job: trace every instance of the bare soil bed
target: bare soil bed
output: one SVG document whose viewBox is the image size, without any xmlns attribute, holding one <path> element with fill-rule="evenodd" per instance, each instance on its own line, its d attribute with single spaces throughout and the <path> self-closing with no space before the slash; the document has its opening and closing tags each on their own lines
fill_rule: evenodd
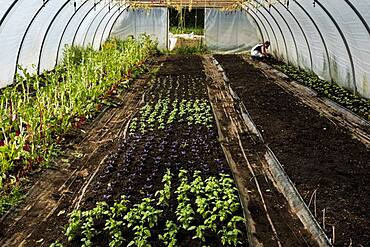
<svg viewBox="0 0 370 247">
<path fill-rule="evenodd" d="M 335 246 L 367 246 L 370 241 L 370 150 L 364 145 L 355 139 L 346 131 L 340 128 L 318 112 L 304 104 L 277 85 L 260 71 L 237 55 L 217 55 L 215 57 L 224 69 L 232 87 L 244 103 L 249 113 L 261 132 L 265 141 L 275 153 L 302 196 L 313 212 L 321 225 L 325 224 L 325 229 L 329 237 L 333 237 L 333 229 L 335 232 Z M 316 192 L 316 201 L 313 195 Z"/>
</svg>

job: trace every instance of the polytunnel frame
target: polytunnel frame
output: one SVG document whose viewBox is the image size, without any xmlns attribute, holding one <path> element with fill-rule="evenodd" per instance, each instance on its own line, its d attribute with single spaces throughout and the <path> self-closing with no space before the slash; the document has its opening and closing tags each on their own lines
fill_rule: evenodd
<svg viewBox="0 0 370 247">
<path fill-rule="evenodd" d="M 39 54 L 37 69 L 37 73 L 40 74 L 41 64 L 41 60 L 42 54 L 46 39 L 53 24 L 56 19 L 62 11 L 71 1 L 72 0 L 66 0 L 66 1 L 63 5 L 57 12 L 54 16 L 52 20 L 50 22 L 44 36 L 41 44 L 41 48 Z"/>
<path fill-rule="evenodd" d="M 297 5 L 306 15 L 310 20 L 314 26 L 320 37 L 322 43 L 324 47 L 325 53 L 328 61 L 329 73 L 332 82 L 333 78 L 332 80 L 331 68 L 330 59 L 328 48 L 324 38 L 321 31 L 316 22 L 313 18 L 308 12 L 297 0 L 293 0 L 293 2 L 297 4 Z"/>
<path fill-rule="evenodd" d="M 65 33 L 69 26 L 69 25 L 73 19 L 80 10 L 89 0 L 85 0 L 75 11 L 68 21 L 66 25 L 67 26 L 65 26 L 60 39 L 58 43 L 58 45 L 56 57 L 56 61 L 55 66 L 57 65 L 59 59 L 59 55 L 61 44 L 63 40 Z"/>
<path fill-rule="evenodd" d="M 119 18 L 124 12 L 127 8 L 128 10 L 128 7 L 126 7 L 115 19 L 110 29 L 108 36 L 108 38 L 111 37 L 111 34 L 115 25 Z"/>
<path fill-rule="evenodd" d="M 23 46 L 25 39 L 28 33 L 34 22 L 38 16 L 45 7 L 51 0 L 46 0 L 37 11 L 28 25 L 24 34 L 22 38 L 21 43 L 18 49 L 15 67 L 14 78 L 15 78 L 18 69 L 18 65 L 20 56 Z M 61 12 L 67 5 L 72 0 L 67 0 L 61 7 L 57 12 L 49 24 L 42 41 L 41 46 L 40 52 L 38 57 L 37 72 L 40 75 L 40 70 L 42 53 L 46 39 L 46 38 L 49 33 L 50 29 L 54 22 Z M 87 0 L 78 7 L 70 18 L 66 25 L 64 29 L 60 40 L 58 46 L 56 57 L 56 66 L 59 56 L 60 48 L 62 40 L 64 36 L 65 32 L 69 25 L 71 21 L 76 14 L 89 0 Z M 16 0 L 8 9 L 3 16 L 0 23 L 2 24 L 5 20 L 7 16 L 15 5 L 16 5 L 19 0 Z M 97 27 L 94 33 L 94 39 L 95 41 L 96 34 L 102 22 L 105 18 L 110 12 L 110 9 L 104 16 Z M 88 13 L 89 14 L 92 10 L 94 8 L 99 4 L 100 4 L 102 0 L 97 3 L 95 3 Z M 107 26 L 109 25 L 109 20 L 104 29 L 102 36 L 103 36 Z M 95 20 L 96 16 L 102 12 L 99 11 L 92 22 Z M 82 22 L 85 20 L 86 16 L 85 16 L 79 26 L 81 26 Z M 74 37 L 75 37 L 80 28 L 78 28 L 76 32 Z M 117 2 L 112 8 L 113 8 L 119 4 Z M 108 4 L 107 4 L 101 9 L 103 10 Z M 103 37 L 102 37 L 99 44 L 101 44 Z M 110 0 L 109 4 L 112 2 Z M 87 29 L 89 30 L 91 26 Z M 117 11 L 113 15 L 114 15 Z"/>
<path fill-rule="evenodd" d="M 317 3 L 318 5 L 325 13 L 330 19 L 335 26 L 345 46 L 350 62 L 352 73 L 352 77 L 355 95 L 357 93 L 356 76 L 356 72 L 353 58 L 350 46 L 340 26 L 336 20 L 327 8 L 318 0 L 314 0 L 314 4 Z M 320 29 L 313 18 L 303 6 L 297 2 L 297 0 L 292 1 L 298 5 L 304 12 L 309 18 L 315 27 L 319 35 L 323 45 L 327 57 L 329 70 L 329 74 L 332 81 L 332 72 L 329 53 L 327 45 Z M 297 19 L 293 13 L 282 3 L 278 0 L 277 2 L 283 6 L 290 14 L 295 20 L 304 36 L 310 56 L 310 60 L 311 70 L 313 67 L 313 61 L 312 54 L 308 40 L 306 35 L 302 27 Z M 271 17 L 277 26 L 282 36 L 288 61 L 289 64 L 289 59 L 286 41 L 285 37 L 278 23 L 273 15 L 266 8 L 263 4 L 256 0 L 254 2 L 258 3 Z M 348 5 L 355 13 L 370 35 L 370 28 L 366 21 L 361 14 L 353 4 L 348 0 L 344 0 Z M 273 8 L 281 17 L 287 26 L 295 44 L 294 43 L 295 47 L 297 56 L 297 64 L 299 68 L 299 61 L 298 57 L 299 55 L 296 40 L 290 27 L 286 20 L 277 8 L 272 4 L 269 6 Z M 264 18 L 269 25 L 275 37 L 275 41 L 277 42 L 276 34 L 275 34 L 271 25 L 267 19 L 257 6 L 256 9 Z M 260 21 L 262 25 L 264 25 L 256 12 L 252 11 L 252 8 L 248 7 L 247 11 L 251 10 L 254 14 Z M 265 26 L 264 28 L 267 35 L 268 33 Z M 248 1 L 246 4 L 250 4 Z"/>
<path fill-rule="evenodd" d="M 258 26 L 259 26 L 259 25 L 256 19 L 257 18 L 261 23 L 261 25 L 262 25 L 265 32 L 268 40 L 272 40 L 270 38 L 269 32 L 268 34 L 267 29 L 266 27 L 259 17 L 249 6 L 242 6 L 242 9 L 253 18 Z M 262 41 L 264 41 L 262 30 L 260 29 L 261 31 Z M 254 15 L 253 17 L 254 14 L 256 17 L 255 19 Z M 248 12 L 251 11 L 252 13 Z M 253 13 L 253 15 L 251 14 Z"/>
<path fill-rule="evenodd" d="M 122 11 L 123 12 L 127 7 L 128 6 L 124 7 L 121 4 L 118 8 L 109 19 L 106 26 L 104 27 L 101 38 L 99 43 L 99 45 L 100 43 L 99 48 L 101 48 L 101 44 L 103 43 L 104 33 L 105 33 L 108 26 L 110 22 L 113 18 L 116 13 L 121 11 L 121 8 L 123 8 Z M 113 27 L 115 23 L 113 23 L 112 26 Z M 108 35 L 108 39 L 109 37 L 111 35 Z M 118 16 L 120 15 L 119 13 Z"/>
<path fill-rule="evenodd" d="M 74 17 L 75 17 L 77 13 L 89 0 L 85 0 L 85 2 L 79 6 L 79 7 L 76 11 L 72 16 L 66 25 L 64 29 L 61 37 L 59 41 L 56 60 L 56 65 L 57 65 L 59 58 L 59 56 L 61 45 L 62 42 L 66 31 Z M 91 12 L 94 8 L 102 2 L 102 0 L 97 3 L 93 3 L 95 4 L 87 11 L 85 15 L 81 20 L 75 33 L 74 36 L 72 44 L 74 43 L 75 39 L 76 36 L 79 31 L 79 29 L 82 24 L 85 20 L 86 18 Z M 109 19 L 105 27 L 104 27 L 102 35 L 100 39 L 99 46 L 100 47 L 103 40 L 105 31 L 114 15 L 115 14 L 119 11 L 122 6 L 119 4 L 118 3 L 119 7 L 118 8 L 112 15 Z M 96 35 L 97 31 L 98 31 L 101 24 L 100 22 L 94 33 L 94 38 Z M 106 16 L 101 20 L 103 21 Z M 110 11 L 106 12 L 109 13 L 109 12 Z M 97 15 L 99 14 L 98 12 Z"/>
<path fill-rule="evenodd" d="M 253 16 L 243 8 L 241 9 L 245 11 L 243 12 L 247 12 L 245 13 L 248 14 L 254 21 L 254 22 L 256 25 L 261 36 L 263 42 L 264 40 L 264 36 L 262 30 L 255 17 Z"/>
<path fill-rule="evenodd" d="M 294 43 L 297 60 L 298 67 L 300 67 L 299 62 L 299 54 L 295 36 L 290 26 L 284 17 L 277 8 L 273 5 L 271 5 L 274 9 L 279 15 L 282 19 L 286 25 L 292 38 Z M 289 13 L 293 18 L 298 25 L 304 37 L 309 51 L 310 59 L 310 66 L 312 69 L 313 65 L 312 58 L 312 54 L 308 40 L 306 35 L 302 27 L 296 18 L 288 8 L 282 3 L 278 0 L 279 4 L 281 4 Z M 261 3 L 256 0 L 253 1 L 257 3 L 265 9 L 270 15 L 279 29 L 283 39 L 287 56 L 288 59 L 288 55 L 286 41 L 285 37 L 279 25 L 276 20 L 270 12 L 270 11 L 265 8 Z M 271 29 L 275 37 L 275 40 L 278 46 L 276 35 L 274 32 L 274 30 L 267 19 L 263 14 L 261 11 L 258 12 L 265 18 L 266 22 L 270 25 L 270 29 Z M 260 21 L 262 25 L 264 25 L 263 23 L 258 16 L 257 13 L 254 13 L 256 16 Z M 268 32 L 265 26 L 264 27 L 265 31 L 268 36 L 269 36 Z M 248 6 L 248 9 L 252 9 L 252 8 Z M 288 61 L 289 63 L 289 58 Z"/>
<path fill-rule="evenodd" d="M 287 61 L 289 64 L 289 57 L 287 45 L 285 37 L 283 32 L 279 24 L 276 19 L 266 7 L 261 3 L 257 0 L 254 0 L 254 2 L 258 3 L 269 15 L 271 17 L 278 28 L 279 30 L 284 43 L 285 51 L 286 56 L 288 61 Z M 262 13 L 260 10 L 259 12 L 262 14 Z M 266 20 L 268 23 L 267 17 Z"/>
<path fill-rule="evenodd" d="M 105 8 L 111 4 L 111 0 L 109 0 L 109 2 L 102 7 L 94 17 L 90 23 L 85 33 L 84 38 L 82 42 L 82 45 L 85 46 L 85 44 L 88 34 L 90 30 L 90 29 L 94 23 L 95 21 L 98 17 L 104 10 Z"/>
<path fill-rule="evenodd" d="M 23 45 L 28 32 L 32 26 L 33 23 L 41 12 L 44 7 L 51 1 L 49 0 L 43 0 L 43 2 L 41 6 L 35 14 L 28 25 L 22 37 L 22 39 L 18 49 L 15 66 L 14 76 L 14 80 L 15 79 L 18 68 L 18 64 Z M 58 11 L 53 18 L 44 36 L 39 55 L 37 68 L 38 66 L 37 72 L 39 75 L 40 71 L 40 64 L 43 47 L 46 37 L 50 29 L 52 24 L 55 20 L 59 14 L 64 8 L 71 0 L 66 0 L 66 1 Z M 8 8 L 7 10 L 0 21 L 0 26 L 1 26 L 7 17 L 10 12 L 15 6 L 19 1 L 20 0 L 15 0 Z"/>
<path fill-rule="evenodd" d="M 99 30 L 101 25 L 107 16 L 110 16 L 108 15 L 112 13 L 110 12 L 114 10 L 113 9 L 117 6 L 119 6 L 119 3 L 117 3 L 112 6 L 112 8 L 109 4 L 109 8 L 107 12 L 99 22 L 95 31 L 93 37 L 91 45 L 94 47 L 94 44 L 96 36 Z M 114 15 L 117 11 L 118 10 L 114 11 L 112 15 Z M 103 33 L 102 35 L 104 35 L 104 30 Z M 99 42 L 99 46 L 100 48 L 100 44 Z M 109 21 L 108 22 L 109 24 Z"/>
<path fill-rule="evenodd" d="M 103 43 L 104 34 L 106 30 L 106 29 L 109 24 L 115 13 L 119 12 L 121 7 L 123 6 L 119 4 L 119 8 L 115 11 L 109 19 L 106 25 L 103 30 L 101 38 L 99 43 L 99 47 L 101 47 L 102 41 Z M 95 37 L 95 35 L 99 29 L 99 27 L 101 23 L 97 26 L 97 27 L 95 31 L 94 35 Z M 127 9 L 127 6 L 126 4 L 126 8 L 125 6 L 122 10 L 122 13 Z M 114 22 L 111 27 L 111 31 L 112 30 L 115 24 L 115 22 Z M 120 12 L 120 14 L 116 17 L 118 17 L 122 14 Z M 110 37 L 110 33 L 109 32 L 108 38 Z M 116 6 L 115 4 L 114 8 Z M 106 6 L 102 7 L 105 8 L 105 7 Z M 110 11 L 106 12 L 109 13 L 109 12 Z M 105 18 L 104 16 L 103 20 Z"/>
<path fill-rule="evenodd" d="M 96 6 L 100 4 L 103 0 L 100 0 L 97 4 L 95 1 L 92 7 L 91 7 L 89 11 L 87 11 L 83 18 L 82 17 L 81 21 L 78 26 L 74 35 L 72 43 L 72 47 L 75 43 L 75 41 L 77 34 L 78 33 L 80 28 L 82 24 L 85 20 L 87 17 Z"/>
<path fill-rule="evenodd" d="M 275 23 L 279 30 L 284 43 L 286 57 L 287 57 L 289 63 L 288 47 L 287 46 L 285 37 L 283 31 L 282 31 L 280 26 L 276 19 L 264 5 L 257 0 L 254 0 L 254 2 L 260 5 L 270 16 Z M 258 12 L 264 17 L 266 21 L 269 25 L 272 31 L 273 30 L 274 30 L 271 25 L 271 24 L 267 18 L 258 7 L 255 7 Z M 276 43 L 278 44 L 276 34 L 274 34 Z M 281 54 L 283 54 L 282 52 Z"/>
<path fill-rule="evenodd" d="M 310 67 L 312 71 L 313 69 L 313 61 L 311 47 L 308 40 L 307 36 L 302 26 L 294 14 L 289 9 L 287 6 L 278 0 L 278 2 L 281 6 L 285 8 L 285 9 L 292 17 L 295 21 L 302 33 L 304 37 L 306 43 L 310 58 Z"/>
<path fill-rule="evenodd" d="M 0 28 L 1 26 L 9 14 L 10 12 L 17 3 L 19 0 L 16 0 L 8 7 L 7 12 L 6 10 L 3 16 L 0 21 Z"/>
<path fill-rule="evenodd" d="M 359 11 L 358 10 L 349 0 L 345 0 L 345 1 L 356 14 L 357 16 L 361 21 L 367 31 L 370 37 L 370 28 L 366 21 Z M 355 93 L 357 93 L 357 86 L 356 79 L 353 84 L 354 84 L 355 88 Z"/>
<path fill-rule="evenodd" d="M 117 16 L 112 25 L 109 32 L 108 37 L 111 37 L 111 34 L 115 25 L 119 18 L 124 12 L 126 10 L 130 7 L 129 6 L 125 8 L 124 8 L 122 12 Z"/>
<path fill-rule="evenodd" d="M 43 4 L 41 6 L 35 14 L 28 25 L 24 34 L 22 37 L 22 39 L 20 45 L 18 49 L 15 66 L 15 71 L 13 76 L 13 80 L 15 79 L 17 71 L 20 54 L 21 51 L 27 34 L 33 23 L 41 11 L 50 0 L 43 0 Z M 20 0 L 15 0 L 8 8 L 7 10 L 2 17 L 0 21 L 0 28 L 8 16 L 10 12 L 15 6 L 19 1 Z"/>
<path fill-rule="evenodd" d="M 28 33 L 34 22 L 44 8 L 45 8 L 46 4 L 50 2 L 52 0 L 47 0 L 45 1 L 44 1 L 40 8 L 38 10 L 33 17 L 29 23 L 29 24 L 26 29 L 26 31 L 25 31 L 18 49 L 16 60 L 14 75 L 14 79 L 15 79 L 18 69 L 20 55 L 22 50 L 23 46 L 24 43 Z"/>
<path fill-rule="evenodd" d="M 361 21 L 362 23 L 365 27 L 370 37 L 370 28 L 363 16 L 361 14 L 353 4 L 348 0 L 344 0 L 356 14 Z"/>
<path fill-rule="evenodd" d="M 356 94 L 357 94 L 356 75 L 354 63 L 352 53 L 349 46 L 348 42 L 344 34 L 339 25 L 329 11 L 321 4 L 319 0 L 314 0 L 314 3 L 317 3 L 324 11 L 331 20 L 335 26 L 341 37 L 343 41 L 347 51 L 350 61 L 350 63 L 352 71 L 352 76 L 355 93 Z M 330 65 L 330 60 L 329 63 Z"/>
<path fill-rule="evenodd" d="M 300 67 L 299 62 L 299 56 L 298 49 L 295 36 L 294 35 L 290 26 L 284 17 L 276 7 L 272 4 L 273 5 L 270 5 L 280 16 L 286 25 L 290 33 L 294 43 L 296 55 L 298 67 Z M 279 4 L 281 2 L 278 0 Z"/>
<path fill-rule="evenodd" d="M 279 43 L 277 40 L 277 37 L 275 32 L 270 23 L 263 13 L 257 8 L 255 8 L 263 17 L 268 25 L 269 25 L 271 31 L 274 37 L 278 52 L 279 54 L 280 50 Z M 255 16 L 259 19 L 261 23 L 265 28 L 265 30 L 268 36 L 269 36 L 267 29 L 266 28 L 262 21 L 257 14 L 253 9 L 254 6 L 252 4 L 252 7 L 247 6 L 249 10 L 253 12 Z M 245 4 L 249 4 L 247 3 L 249 2 L 245 3 Z M 270 39 L 271 41 L 270 37 L 268 37 Z"/>
</svg>

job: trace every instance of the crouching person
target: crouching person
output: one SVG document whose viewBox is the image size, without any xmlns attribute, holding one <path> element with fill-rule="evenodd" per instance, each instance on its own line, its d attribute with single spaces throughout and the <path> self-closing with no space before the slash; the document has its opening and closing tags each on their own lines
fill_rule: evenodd
<svg viewBox="0 0 370 247">
<path fill-rule="evenodd" d="M 260 60 L 264 60 L 270 58 L 271 56 L 267 51 L 270 45 L 270 43 L 271 42 L 267 41 L 266 42 L 258 44 L 251 49 L 251 55 L 252 59 Z"/>
</svg>

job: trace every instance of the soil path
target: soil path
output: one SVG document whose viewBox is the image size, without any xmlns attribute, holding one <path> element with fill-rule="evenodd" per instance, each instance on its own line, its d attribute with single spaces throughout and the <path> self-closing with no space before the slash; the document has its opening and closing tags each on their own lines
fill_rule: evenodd
<svg viewBox="0 0 370 247">
<path fill-rule="evenodd" d="M 121 94 L 117 96 L 116 102 L 118 106 L 113 108 L 109 108 L 101 113 L 92 123 L 80 130 L 75 130 L 74 133 L 70 133 L 65 138 L 72 141 L 70 145 L 66 145 L 66 149 L 63 156 L 55 162 L 54 167 L 45 171 L 38 177 L 36 182 L 26 195 L 26 199 L 1 218 L 0 225 L 0 246 L 48 246 L 44 244 L 44 236 L 51 236 L 59 234 L 63 231 L 66 217 L 61 217 L 57 224 L 50 224 L 50 218 L 66 214 L 75 208 L 78 208 L 85 192 L 88 186 L 94 177 L 107 156 L 117 143 L 116 140 L 122 138 L 125 134 L 127 124 L 132 116 L 137 110 L 139 105 L 141 104 L 147 81 L 149 80 L 149 73 L 146 76 L 135 80 L 132 86 Z"/>
<path fill-rule="evenodd" d="M 216 58 L 225 70 L 227 76 L 233 89 L 240 96 L 252 118 L 260 130 L 265 141 L 275 153 L 307 204 L 311 205 L 312 212 L 316 215 L 317 219 L 326 231 L 329 237 L 333 239 L 336 246 L 367 246 L 370 240 L 370 150 L 362 143 L 352 136 L 351 132 L 343 128 L 341 124 L 334 118 L 329 119 L 322 113 L 308 106 L 299 99 L 279 86 L 275 81 L 267 77 L 259 70 L 236 55 L 216 56 Z M 365 133 L 365 143 L 367 138 Z"/>
</svg>

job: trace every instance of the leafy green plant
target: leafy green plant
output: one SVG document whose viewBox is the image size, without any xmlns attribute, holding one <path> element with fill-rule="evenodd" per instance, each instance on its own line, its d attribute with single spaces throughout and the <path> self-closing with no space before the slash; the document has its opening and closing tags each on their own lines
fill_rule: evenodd
<svg viewBox="0 0 370 247">
<path fill-rule="evenodd" d="M 213 125 L 213 115 L 211 107 L 208 101 L 203 99 L 189 100 L 183 99 L 180 103 L 178 99 L 176 99 L 171 102 L 169 98 L 161 98 L 155 102 L 149 102 L 141 108 L 139 116 L 133 119 L 129 127 L 130 133 L 134 133 L 137 129 L 137 122 L 139 122 L 139 130 L 142 134 L 149 130 L 153 131 L 156 126 L 160 130 L 163 130 L 168 125 L 174 124 L 176 122 L 182 122 L 186 121 L 189 125 L 203 125 L 210 129 Z"/>
<path fill-rule="evenodd" d="M 190 184 L 188 182 L 187 171 L 185 170 L 180 170 L 179 174 L 178 176 L 181 182 L 175 193 L 178 194 L 177 197 L 178 205 L 176 211 L 177 219 L 181 225 L 183 229 L 187 230 L 188 229 L 189 229 L 194 218 L 194 211 L 192 208 L 188 194 L 189 191 L 190 193 L 191 188 Z"/>
<path fill-rule="evenodd" d="M 236 223 L 239 222 L 244 222 L 244 218 L 243 218 L 239 216 L 234 216 L 227 225 L 226 228 L 224 225 L 223 229 L 218 232 L 219 235 L 221 235 L 221 241 L 223 245 L 228 245 L 235 246 L 242 243 L 238 240 L 238 235 L 241 234 L 241 231 L 237 228 Z"/>
<path fill-rule="evenodd" d="M 21 68 L 23 76 L 17 75 L 15 85 L 2 90 L 0 97 L 0 191 L 10 191 L 4 187 L 11 186 L 12 176 L 19 176 L 11 173 L 17 170 L 21 174 L 30 170 L 41 163 L 46 164 L 59 153 L 59 144 L 62 139 L 62 135 L 74 127 L 78 128 L 95 114 L 105 104 L 109 104 L 109 98 L 120 88 L 128 87 L 127 81 L 143 71 L 145 60 L 152 55 L 157 44 L 145 36 L 137 41 L 130 39 L 126 41 L 111 40 L 106 43 L 100 51 L 96 51 L 91 48 L 71 47 L 66 49 L 63 63 L 50 72 L 46 72 L 41 75 L 31 75 L 25 70 Z"/>
<path fill-rule="evenodd" d="M 278 64 L 273 66 L 281 71 L 294 80 L 298 81 L 304 85 L 314 89 L 320 96 L 324 96 L 345 107 L 357 114 L 364 117 L 365 119 L 370 120 L 370 100 L 361 97 L 341 87 L 337 84 L 326 81 L 321 79 L 316 75 L 312 72 L 299 69 L 291 65 L 283 64 Z"/>
<path fill-rule="evenodd" d="M 206 54 L 209 52 L 207 48 L 204 44 L 197 44 L 199 45 L 191 46 L 184 46 L 178 47 L 171 51 L 170 53 L 173 54 Z"/>
<path fill-rule="evenodd" d="M 243 217 L 239 216 L 237 212 L 240 208 L 235 186 L 229 175 L 223 174 L 218 177 L 209 177 L 205 180 L 197 170 L 191 177 L 187 170 L 180 170 L 178 175 L 179 183 L 176 189 L 171 187 L 173 177 L 171 171 L 167 170 L 162 179 L 163 188 L 155 193 L 155 198 L 143 198 L 140 203 L 130 206 L 130 201 L 124 196 L 118 201 L 109 206 L 104 202 L 97 203 L 96 207 L 89 210 L 78 210 L 72 212 L 65 233 L 69 241 L 80 240 L 83 246 L 92 246 L 93 237 L 103 233 L 109 235 L 109 246 L 112 247 L 125 245 L 130 246 L 150 246 L 150 241 L 156 239 L 166 246 L 177 246 L 179 231 L 186 232 L 193 238 L 205 243 L 210 233 L 218 237 L 223 245 L 234 246 L 240 244 L 240 237 L 242 233 L 239 228 L 244 221 Z M 177 196 L 177 207 L 173 208 L 176 217 L 169 220 L 164 212 L 172 209 L 169 202 L 172 189 Z M 158 229 L 160 220 L 165 223 L 165 229 Z M 162 232 L 156 236 L 152 234 L 152 229 L 156 229 L 155 232 Z M 123 236 L 124 232 L 130 232 L 131 236 Z M 196 211 L 193 210 L 192 205 L 196 205 Z M 104 228 L 100 229 L 103 222 Z"/>
<path fill-rule="evenodd" d="M 119 202 L 115 202 L 108 212 L 104 213 L 110 217 L 106 220 L 104 230 L 107 230 L 112 239 L 110 240 L 109 245 L 111 247 L 121 246 L 124 240 L 123 236 L 122 229 L 125 225 L 125 223 L 122 219 L 127 211 L 128 209 L 127 205 L 128 201 L 125 196 L 122 196 L 120 201 Z"/>
<path fill-rule="evenodd" d="M 172 175 L 170 170 L 168 168 L 166 172 L 166 173 L 163 177 L 162 182 L 164 183 L 164 187 L 163 190 L 160 190 L 155 193 L 155 197 L 156 195 L 158 198 L 157 206 L 158 205 L 169 205 L 169 201 L 171 196 L 171 181 Z"/>
<path fill-rule="evenodd" d="M 49 246 L 50 247 L 62 247 L 64 246 L 60 243 L 58 242 L 60 241 L 56 241 Z"/>
<path fill-rule="evenodd" d="M 22 190 L 18 187 L 13 187 L 10 193 L 4 196 L 1 196 L 0 199 L 0 215 L 7 211 L 8 209 L 8 208 L 17 202 L 22 198 L 23 198 Z"/>
<path fill-rule="evenodd" d="M 205 29 L 197 27 L 199 28 L 183 27 L 185 28 L 179 27 L 170 27 L 170 32 L 174 34 L 188 34 L 192 33 L 196 35 L 202 35 L 204 34 L 204 30 Z"/>
<path fill-rule="evenodd" d="M 167 219 L 166 223 L 166 227 L 165 232 L 163 235 L 159 235 L 159 240 L 162 240 L 165 245 L 169 247 L 173 247 L 176 246 L 177 242 L 177 240 L 176 236 L 178 232 L 179 229 L 177 225 L 171 221 Z"/>
</svg>

